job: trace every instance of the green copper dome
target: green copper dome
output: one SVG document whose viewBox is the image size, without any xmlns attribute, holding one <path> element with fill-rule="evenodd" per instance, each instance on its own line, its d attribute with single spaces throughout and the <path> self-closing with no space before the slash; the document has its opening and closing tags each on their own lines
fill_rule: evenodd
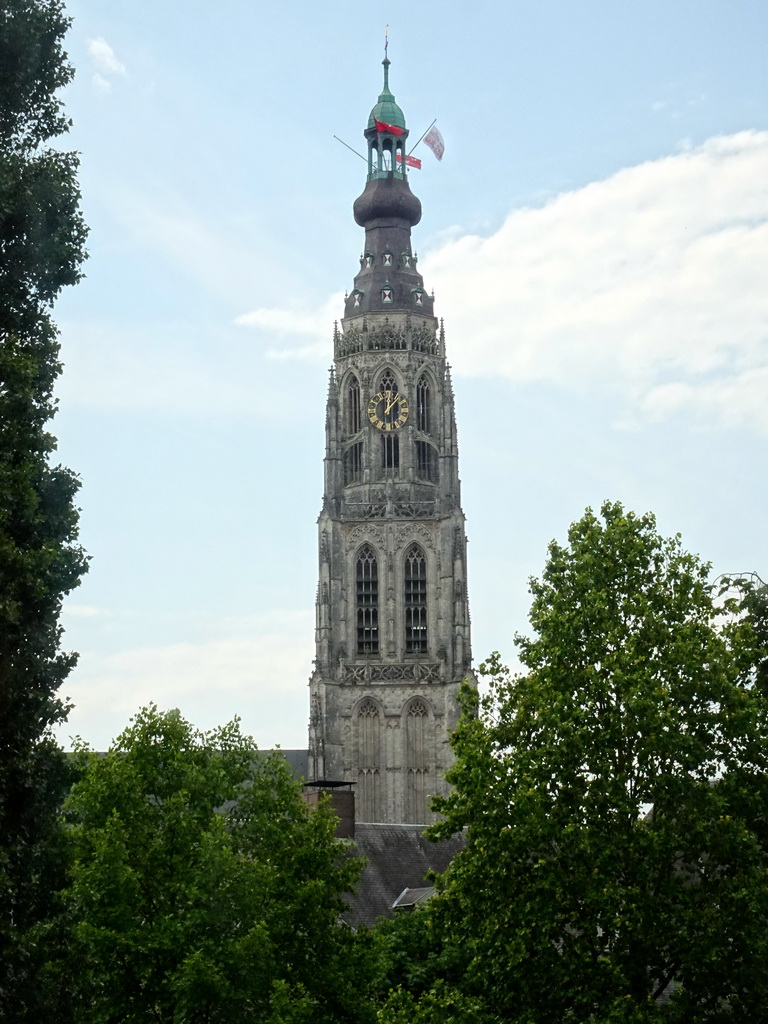
<svg viewBox="0 0 768 1024">
<path fill-rule="evenodd" d="M 367 128 L 371 129 L 375 128 L 375 119 L 402 129 L 406 129 L 405 117 L 394 96 L 389 89 L 388 80 L 388 71 L 390 62 L 386 57 L 383 62 L 384 70 L 384 86 L 377 103 L 373 108 L 369 117 Z"/>
</svg>

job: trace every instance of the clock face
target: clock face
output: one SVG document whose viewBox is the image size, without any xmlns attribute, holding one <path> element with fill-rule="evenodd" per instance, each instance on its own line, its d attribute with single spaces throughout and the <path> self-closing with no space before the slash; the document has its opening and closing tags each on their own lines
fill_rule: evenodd
<svg viewBox="0 0 768 1024">
<path fill-rule="evenodd" d="M 407 400 L 396 391 L 387 390 L 378 393 L 372 397 L 368 405 L 368 416 L 371 423 L 380 430 L 385 431 L 399 430 L 405 423 L 408 417 L 409 410 Z"/>
</svg>

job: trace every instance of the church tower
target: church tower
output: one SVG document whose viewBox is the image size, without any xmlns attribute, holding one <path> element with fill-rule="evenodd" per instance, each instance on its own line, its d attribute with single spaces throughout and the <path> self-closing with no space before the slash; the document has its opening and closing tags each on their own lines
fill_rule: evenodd
<svg viewBox="0 0 768 1024">
<path fill-rule="evenodd" d="M 389 88 L 389 60 L 384 57 L 384 86 L 366 127 L 368 171 L 365 188 L 354 204 L 354 219 L 365 231 L 364 248 L 341 323 L 334 331 L 334 360 L 328 389 L 323 507 L 319 519 L 319 580 L 316 609 L 316 661 L 310 684 L 309 776 L 314 779 L 355 783 L 357 821 L 392 823 L 430 823 L 429 796 L 447 791 L 442 777 L 452 758 L 448 738 L 458 719 L 457 692 L 462 679 L 472 678 L 464 519 L 461 507 L 454 401 L 443 328 L 433 314 L 433 298 L 425 291 L 411 240 L 411 230 L 421 219 L 421 204 L 408 185 L 405 118 Z"/>
</svg>

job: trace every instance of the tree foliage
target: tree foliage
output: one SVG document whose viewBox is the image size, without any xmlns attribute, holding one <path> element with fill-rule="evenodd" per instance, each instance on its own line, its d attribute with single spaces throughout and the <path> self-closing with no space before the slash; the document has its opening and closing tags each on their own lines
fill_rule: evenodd
<svg viewBox="0 0 768 1024">
<path fill-rule="evenodd" d="M 67 707 L 56 693 L 75 661 L 60 650 L 59 616 L 63 597 L 76 585 L 87 564 L 77 542 L 76 477 L 66 469 L 49 464 L 56 440 L 45 428 L 55 409 L 53 388 L 60 370 L 58 345 L 50 309 L 61 288 L 78 281 L 85 231 L 78 209 L 75 155 L 52 149 L 48 144 L 68 128 L 55 93 L 73 76 L 61 45 L 68 23 L 57 0 L 0 0 L 0 1005 L 14 1021 L 42 1018 L 41 990 L 35 979 L 39 948 L 33 929 L 48 914 L 60 864 L 52 830 L 67 781 L 66 765 L 48 730 L 65 716 Z"/>
<path fill-rule="evenodd" d="M 465 714 L 455 739 L 456 763 L 448 776 L 456 789 L 439 804 L 445 820 L 432 830 L 437 838 L 467 827 L 468 847 L 453 862 L 432 912 L 448 943 L 465 949 L 470 959 L 464 991 L 481 999 L 491 1019 L 520 1022 L 748 1021 L 761 1017 L 768 988 L 768 818 L 766 710 L 753 668 L 759 659 L 754 629 L 745 617 L 724 614 L 708 581 L 709 566 L 682 549 L 679 537 L 661 538 L 652 515 L 638 516 L 607 502 L 598 517 L 590 510 L 570 528 L 566 547 L 553 542 L 542 578 L 531 580 L 533 638 L 517 637 L 524 673 L 511 675 L 494 655 L 481 669 L 491 688 L 481 701 L 469 688 L 463 695 Z"/>
<path fill-rule="evenodd" d="M 104 757 L 82 752 L 82 774 L 65 806 L 73 843 L 74 865 L 66 900 L 71 929 L 71 957 L 59 968 L 75 985 L 74 1020 L 80 1024 L 168 1022 L 208 1024 L 250 1020 L 315 1024 L 366 1020 L 368 1003 L 361 996 L 368 945 L 340 922 L 344 893 L 353 888 L 361 867 L 344 842 L 334 839 L 335 819 L 328 809 L 310 812 L 280 753 L 260 754 L 234 723 L 209 733 L 198 733 L 176 712 L 161 714 L 152 707 L 140 712 Z"/>
</svg>

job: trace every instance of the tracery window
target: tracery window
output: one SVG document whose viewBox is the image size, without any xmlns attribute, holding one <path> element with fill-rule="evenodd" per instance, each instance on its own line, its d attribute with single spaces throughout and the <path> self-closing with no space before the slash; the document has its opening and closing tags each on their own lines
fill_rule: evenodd
<svg viewBox="0 0 768 1024">
<path fill-rule="evenodd" d="M 405 647 L 406 653 L 423 653 L 427 651 L 427 566 L 424 552 L 417 544 L 413 544 L 406 553 L 405 560 Z"/>
<path fill-rule="evenodd" d="M 347 426 L 349 434 L 355 434 L 361 430 L 361 393 L 360 384 L 357 376 L 353 374 L 350 379 L 347 391 Z"/>
<path fill-rule="evenodd" d="M 396 380 L 391 370 L 388 369 L 383 372 L 380 383 L 380 389 L 382 392 L 391 391 L 397 391 L 398 389 Z"/>
<path fill-rule="evenodd" d="M 427 794 L 429 779 L 428 737 L 429 721 L 428 711 L 424 701 L 416 698 L 410 703 L 405 720 L 406 762 L 407 771 L 406 784 L 406 821 L 413 823 L 426 823 L 428 819 L 427 812 Z"/>
<path fill-rule="evenodd" d="M 358 812 L 362 821 L 379 821 L 381 817 L 381 717 L 377 705 L 370 699 L 366 699 L 360 707 L 357 718 L 358 740 L 358 775 L 357 798 L 359 802 Z"/>
<path fill-rule="evenodd" d="M 431 407 L 431 401 L 429 381 L 426 375 L 422 374 L 417 383 L 416 390 L 416 425 L 418 429 L 426 433 L 430 433 Z"/>
<path fill-rule="evenodd" d="M 421 478 L 432 482 L 436 482 L 438 473 L 436 452 L 433 446 L 429 442 L 419 441 L 415 441 L 416 459 L 416 474 Z"/>
<path fill-rule="evenodd" d="M 360 550 L 356 564 L 356 607 L 357 629 L 357 654 L 377 653 L 379 649 L 379 627 L 378 623 L 379 603 L 377 561 L 373 550 L 367 545 Z"/>
<path fill-rule="evenodd" d="M 381 759 L 380 752 L 380 720 L 378 706 L 370 699 L 366 699 L 360 707 L 358 714 L 359 723 L 359 762 L 361 766 L 367 768 L 378 767 Z"/>
<path fill-rule="evenodd" d="M 344 452 L 343 462 L 344 472 L 344 485 L 362 480 L 363 474 L 362 460 L 363 448 L 362 442 L 358 442 L 350 447 Z"/>
</svg>

